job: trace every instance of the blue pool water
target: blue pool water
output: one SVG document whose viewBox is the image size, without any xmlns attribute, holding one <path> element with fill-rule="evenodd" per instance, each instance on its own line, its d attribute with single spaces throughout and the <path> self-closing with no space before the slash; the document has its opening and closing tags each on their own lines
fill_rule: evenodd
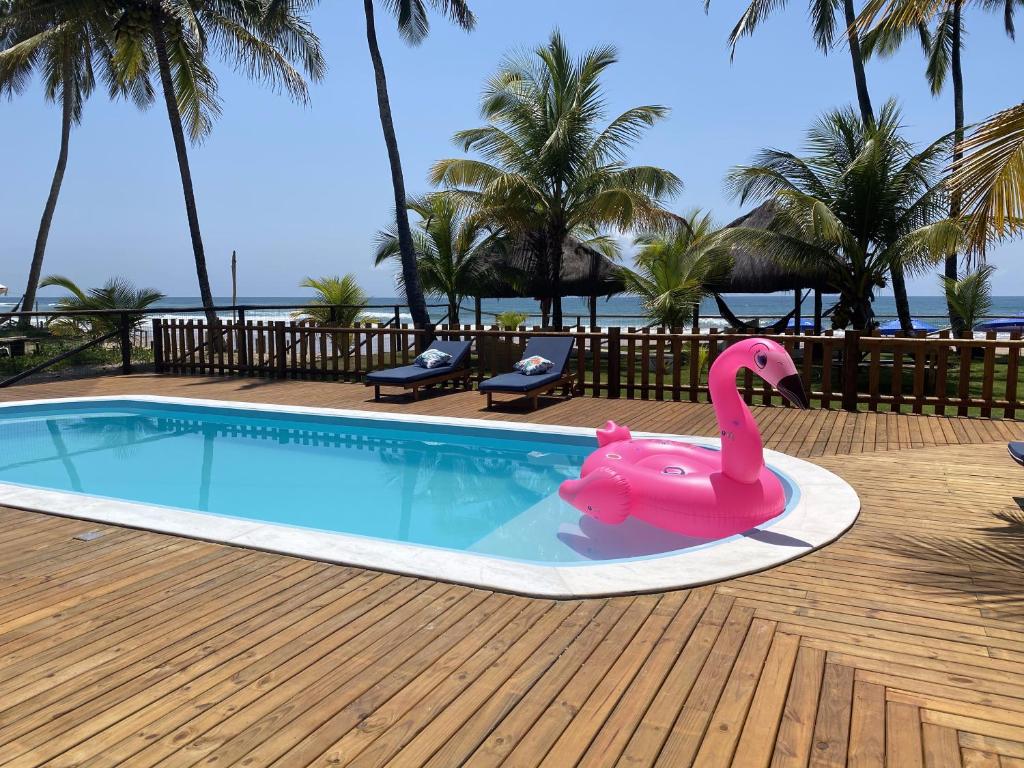
<svg viewBox="0 0 1024 768">
<path fill-rule="evenodd" d="M 631 518 L 621 526 L 606 526 L 582 515 L 556 497 L 559 483 L 577 475 L 584 459 L 597 445 L 593 437 L 456 426 L 121 400 L 0 407 L 0 482 L 123 500 L 550 564 L 564 564 L 648 557 L 708 544 L 655 529 Z M 784 476 L 787 493 L 791 509 L 796 490 Z"/>
</svg>

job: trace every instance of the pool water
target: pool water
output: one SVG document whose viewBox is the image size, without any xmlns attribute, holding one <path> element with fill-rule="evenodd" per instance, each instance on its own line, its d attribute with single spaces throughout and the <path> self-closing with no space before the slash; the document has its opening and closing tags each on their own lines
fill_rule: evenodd
<svg viewBox="0 0 1024 768">
<path fill-rule="evenodd" d="M 708 542 L 674 535 L 632 519 L 620 526 L 606 526 L 582 515 L 556 496 L 561 481 L 578 476 L 583 460 L 597 445 L 591 436 L 479 427 L 135 401 L 109 400 L 7 407 L 0 409 L 0 482 L 101 497 L 548 564 L 567 564 L 641 558 L 706 546 Z M 787 489 L 788 509 L 793 505 L 794 486 L 780 474 Z"/>
</svg>

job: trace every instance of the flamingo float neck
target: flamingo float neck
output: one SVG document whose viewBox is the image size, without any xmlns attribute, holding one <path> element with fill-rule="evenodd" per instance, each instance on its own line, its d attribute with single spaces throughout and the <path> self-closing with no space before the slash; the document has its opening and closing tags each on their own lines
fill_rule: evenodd
<svg viewBox="0 0 1024 768">
<path fill-rule="evenodd" d="M 736 385 L 736 377 L 740 369 L 748 367 L 749 354 L 737 344 L 728 348 L 714 361 L 709 372 L 709 389 L 721 439 L 721 460 L 723 474 L 733 480 L 743 483 L 753 483 L 757 481 L 764 466 L 763 446 L 758 425 L 740 395 Z"/>
</svg>

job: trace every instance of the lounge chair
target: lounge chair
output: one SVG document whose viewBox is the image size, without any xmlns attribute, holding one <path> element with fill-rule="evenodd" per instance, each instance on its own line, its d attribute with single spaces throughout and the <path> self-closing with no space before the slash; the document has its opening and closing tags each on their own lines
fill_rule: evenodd
<svg viewBox="0 0 1024 768">
<path fill-rule="evenodd" d="M 480 393 L 487 395 L 487 409 L 493 406 L 493 394 L 498 393 L 519 395 L 529 400 L 532 410 L 536 409 L 539 396 L 548 393 L 562 385 L 566 397 L 571 396 L 575 381 L 575 375 L 566 371 L 573 348 L 575 339 L 571 336 L 536 336 L 529 339 L 523 355 L 523 359 L 538 355 L 551 361 L 553 365 L 549 372 L 537 375 L 527 375 L 517 372 L 505 373 L 481 382 L 479 386 Z"/>
<path fill-rule="evenodd" d="M 1019 464 L 1024 465 L 1024 442 L 1008 442 L 1008 451 L 1011 457 Z"/>
<path fill-rule="evenodd" d="M 419 389 L 448 381 L 462 381 L 464 387 L 469 388 L 471 372 L 468 366 L 471 341 L 453 341 L 435 340 L 428 349 L 434 349 L 451 355 L 451 361 L 449 365 L 429 369 L 412 364 L 370 373 L 365 377 L 365 386 L 374 386 L 374 399 L 379 401 L 381 387 L 399 387 L 405 390 L 411 390 L 414 400 L 418 400 Z"/>
</svg>

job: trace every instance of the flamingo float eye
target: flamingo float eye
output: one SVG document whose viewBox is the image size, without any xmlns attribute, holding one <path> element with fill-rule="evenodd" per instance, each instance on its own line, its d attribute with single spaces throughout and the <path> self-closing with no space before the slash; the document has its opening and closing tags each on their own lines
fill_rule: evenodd
<svg viewBox="0 0 1024 768">
<path fill-rule="evenodd" d="M 762 351 L 759 351 L 755 354 L 754 359 L 756 366 L 760 369 L 764 369 L 768 362 L 768 357 L 766 352 Z"/>
</svg>

